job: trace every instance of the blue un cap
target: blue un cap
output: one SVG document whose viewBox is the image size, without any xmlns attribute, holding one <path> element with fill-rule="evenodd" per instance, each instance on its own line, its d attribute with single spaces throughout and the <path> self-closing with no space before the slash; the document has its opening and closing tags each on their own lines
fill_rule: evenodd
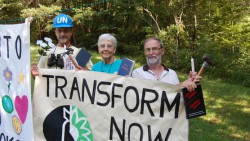
<svg viewBox="0 0 250 141">
<path fill-rule="evenodd" d="M 73 27 L 73 23 L 72 20 L 68 15 L 64 14 L 60 14 L 56 16 L 53 21 L 53 26 L 54 28 L 69 27 Z"/>
</svg>

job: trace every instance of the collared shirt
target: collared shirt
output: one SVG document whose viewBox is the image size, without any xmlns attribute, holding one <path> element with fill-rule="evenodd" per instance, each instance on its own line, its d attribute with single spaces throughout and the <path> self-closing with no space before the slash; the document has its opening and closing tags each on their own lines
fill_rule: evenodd
<svg viewBox="0 0 250 141">
<path fill-rule="evenodd" d="M 147 79 L 152 80 L 156 80 L 167 83 L 171 84 L 176 85 L 180 83 L 177 75 L 175 71 L 166 67 L 163 65 L 161 65 L 165 68 L 164 69 L 159 79 L 156 74 L 152 71 L 149 69 L 148 65 L 145 65 L 145 66 L 135 69 L 132 73 L 132 77 L 135 78 Z"/>
</svg>

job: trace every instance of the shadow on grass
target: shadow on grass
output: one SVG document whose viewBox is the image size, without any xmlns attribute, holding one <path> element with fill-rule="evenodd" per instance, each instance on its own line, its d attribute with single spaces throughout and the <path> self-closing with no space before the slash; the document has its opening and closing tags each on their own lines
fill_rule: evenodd
<svg viewBox="0 0 250 141">
<path fill-rule="evenodd" d="M 233 85 L 219 82 L 215 81 L 209 81 L 205 79 L 202 83 L 204 98 L 206 106 L 207 111 L 207 115 L 194 119 L 190 119 L 190 141 L 196 141 L 200 140 L 205 141 L 250 141 L 250 128 L 249 124 L 250 114 L 250 110 L 249 106 L 250 100 L 250 95 L 249 97 L 250 90 L 249 88 L 237 85 Z"/>
</svg>

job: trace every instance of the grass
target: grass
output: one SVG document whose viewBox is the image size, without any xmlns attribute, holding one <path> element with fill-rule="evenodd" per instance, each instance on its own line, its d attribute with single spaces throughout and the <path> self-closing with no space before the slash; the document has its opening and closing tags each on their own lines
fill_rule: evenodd
<svg viewBox="0 0 250 141">
<path fill-rule="evenodd" d="M 226 83 L 221 80 L 213 80 L 209 78 L 204 77 L 201 83 L 203 91 L 205 103 L 206 107 L 207 115 L 201 117 L 190 119 L 190 123 L 189 138 L 190 141 L 250 141 L 250 88 L 238 85 L 234 85 Z M 31 63 L 37 63 L 39 57 L 37 51 L 36 53 L 35 47 L 31 47 Z M 100 54 L 96 51 L 90 51 L 92 55 L 92 62 L 95 63 L 101 60 Z M 184 80 L 187 75 L 185 74 L 179 74 L 180 80 Z M 124 56 L 115 56 L 118 58 L 122 58 Z M 137 63 L 136 67 L 143 65 Z M 134 58 L 130 56 L 129 58 Z M 32 81 L 32 86 L 33 84 L 33 79 Z M 32 92 L 33 90 L 33 85 L 32 87 Z"/>
<path fill-rule="evenodd" d="M 203 90 L 204 98 L 206 107 L 207 115 L 198 118 L 190 119 L 190 133 L 189 137 L 190 141 L 250 141 L 250 120 L 249 122 L 250 116 L 250 105 L 249 107 L 250 99 L 250 88 L 238 85 L 234 85 L 226 83 L 220 80 L 212 80 L 208 78 L 203 78 L 201 83 Z"/>
</svg>

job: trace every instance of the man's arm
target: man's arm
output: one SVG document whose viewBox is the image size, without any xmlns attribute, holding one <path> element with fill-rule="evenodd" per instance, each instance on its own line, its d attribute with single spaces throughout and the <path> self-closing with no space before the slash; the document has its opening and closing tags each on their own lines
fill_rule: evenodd
<svg viewBox="0 0 250 141">
<path fill-rule="evenodd" d="M 46 56 L 40 56 L 40 58 L 38 62 L 38 64 L 33 64 L 31 67 L 31 75 L 33 76 L 34 80 L 36 76 L 40 74 L 39 73 L 38 69 L 41 68 L 46 68 L 47 63 L 48 59 L 48 57 Z"/>
</svg>

